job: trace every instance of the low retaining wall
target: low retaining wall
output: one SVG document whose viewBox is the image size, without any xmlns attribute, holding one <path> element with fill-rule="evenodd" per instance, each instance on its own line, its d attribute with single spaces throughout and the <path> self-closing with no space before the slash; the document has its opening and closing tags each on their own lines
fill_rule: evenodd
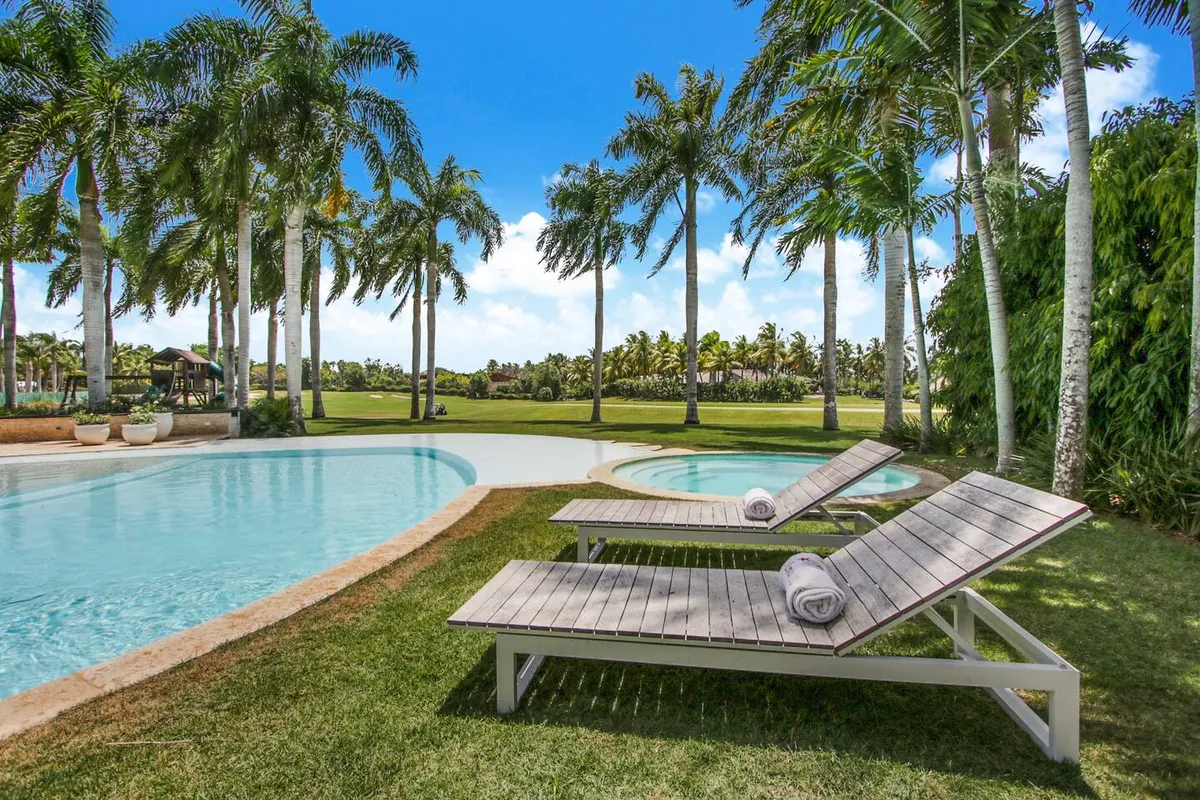
<svg viewBox="0 0 1200 800">
<path fill-rule="evenodd" d="M 74 436 L 74 424 L 70 417 L 0 417 L 0 444 L 7 444 L 71 440 Z M 175 412 L 172 438 L 176 437 L 236 435 L 230 411 Z M 121 439 L 121 426 L 129 419 L 122 415 L 112 415 L 110 438 Z"/>
</svg>

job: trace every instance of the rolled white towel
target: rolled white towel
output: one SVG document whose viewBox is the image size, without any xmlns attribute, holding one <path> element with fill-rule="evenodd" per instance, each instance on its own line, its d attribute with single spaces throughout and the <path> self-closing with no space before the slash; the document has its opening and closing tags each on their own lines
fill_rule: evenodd
<svg viewBox="0 0 1200 800">
<path fill-rule="evenodd" d="M 772 518 L 775 514 L 776 508 L 773 496 L 764 489 L 760 488 L 753 488 L 743 496 L 742 501 L 746 518 L 754 520 L 766 520 Z"/>
<path fill-rule="evenodd" d="M 794 616 L 804 621 L 817 624 L 826 624 L 841 614 L 845 604 L 845 594 L 829 574 L 821 557 L 810 553 L 801 553 L 789 558 L 781 568 L 781 583 L 785 593 L 787 610 Z"/>
</svg>

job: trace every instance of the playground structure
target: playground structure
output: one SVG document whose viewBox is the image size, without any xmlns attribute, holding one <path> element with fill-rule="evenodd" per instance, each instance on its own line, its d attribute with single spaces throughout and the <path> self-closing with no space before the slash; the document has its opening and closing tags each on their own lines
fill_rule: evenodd
<svg viewBox="0 0 1200 800">
<path fill-rule="evenodd" d="M 157 402 L 172 405 L 180 403 L 187 408 L 194 400 L 197 405 L 203 405 L 218 395 L 217 384 L 225 382 L 221 365 L 215 364 L 190 350 L 178 348 L 166 348 L 148 359 L 151 370 L 150 375 L 132 375 L 106 376 L 109 381 L 149 381 L 151 385 L 139 399 L 139 404 Z M 68 375 L 64 384 L 61 406 L 77 402 L 77 390 L 86 387 L 86 375 L 82 374 Z"/>
</svg>

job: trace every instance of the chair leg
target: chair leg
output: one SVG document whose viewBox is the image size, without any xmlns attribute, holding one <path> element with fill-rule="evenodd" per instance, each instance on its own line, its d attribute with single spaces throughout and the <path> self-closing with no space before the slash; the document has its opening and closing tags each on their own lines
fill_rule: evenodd
<svg viewBox="0 0 1200 800">
<path fill-rule="evenodd" d="M 964 594 L 960 593 L 953 597 L 953 626 L 960 637 L 973 646 L 975 641 L 975 614 L 968 605 L 967 598 Z M 963 655 L 959 646 L 955 644 L 956 655 Z"/>
<path fill-rule="evenodd" d="M 515 651 L 513 642 L 509 637 L 499 634 L 496 639 L 497 677 L 497 712 L 502 715 L 506 715 L 516 711 L 519 701 L 518 676 L 518 655 Z"/>
<path fill-rule="evenodd" d="M 1049 692 L 1048 735 L 1048 755 L 1055 760 L 1078 763 L 1080 758 L 1080 700 L 1079 673 L 1072 670 L 1066 679 L 1070 685 L 1064 688 Z"/>
<path fill-rule="evenodd" d="M 590 536 L 581 528 L 578 533 L 577 556 L 577 561 L 581 563 L 588 563 L 590 554 Z"/>
</svg>

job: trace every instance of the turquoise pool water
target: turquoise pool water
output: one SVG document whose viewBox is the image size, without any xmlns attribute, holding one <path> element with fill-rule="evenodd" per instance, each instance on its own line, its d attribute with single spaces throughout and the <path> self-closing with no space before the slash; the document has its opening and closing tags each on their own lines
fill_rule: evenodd
<svg viewBox="0 0 1200 800">
<path fill-rule="evenodd" d="M 465 459 L 430 447 L 382 449 L 302 451 L 141 459 L 134 470 L 116 460 L 106 462 L 112 472 L 97 477 L 95 464 L 55 464 L 60 475 L 75 470 L 79 480 L 65 483 L 35 476 L 24 482 L 0 475 L 0 698 L 95 664 L 259 599 L 375 546 L 431 515 L 476 481 L 474 470 Z M 0 472 L 28 470 L 30 465 L 0 466 Z"/>
<path fill-rule="evenodd" d="M 612 471 L 616 477 L 649 487 L 683 492 L 718 495 L 740 496 L 756 486 L 775 494 L 829 460 L 829 456 L 794 454 L 739 453 L 733 454 L 702 453 L 645 459 L 620 465 Z M 845 497 L 868 495 L 903 490 L 917 485 L 921 478 L 915 473 L 897 466 L 887 466 L 841 493 Z"/>
</svg>

